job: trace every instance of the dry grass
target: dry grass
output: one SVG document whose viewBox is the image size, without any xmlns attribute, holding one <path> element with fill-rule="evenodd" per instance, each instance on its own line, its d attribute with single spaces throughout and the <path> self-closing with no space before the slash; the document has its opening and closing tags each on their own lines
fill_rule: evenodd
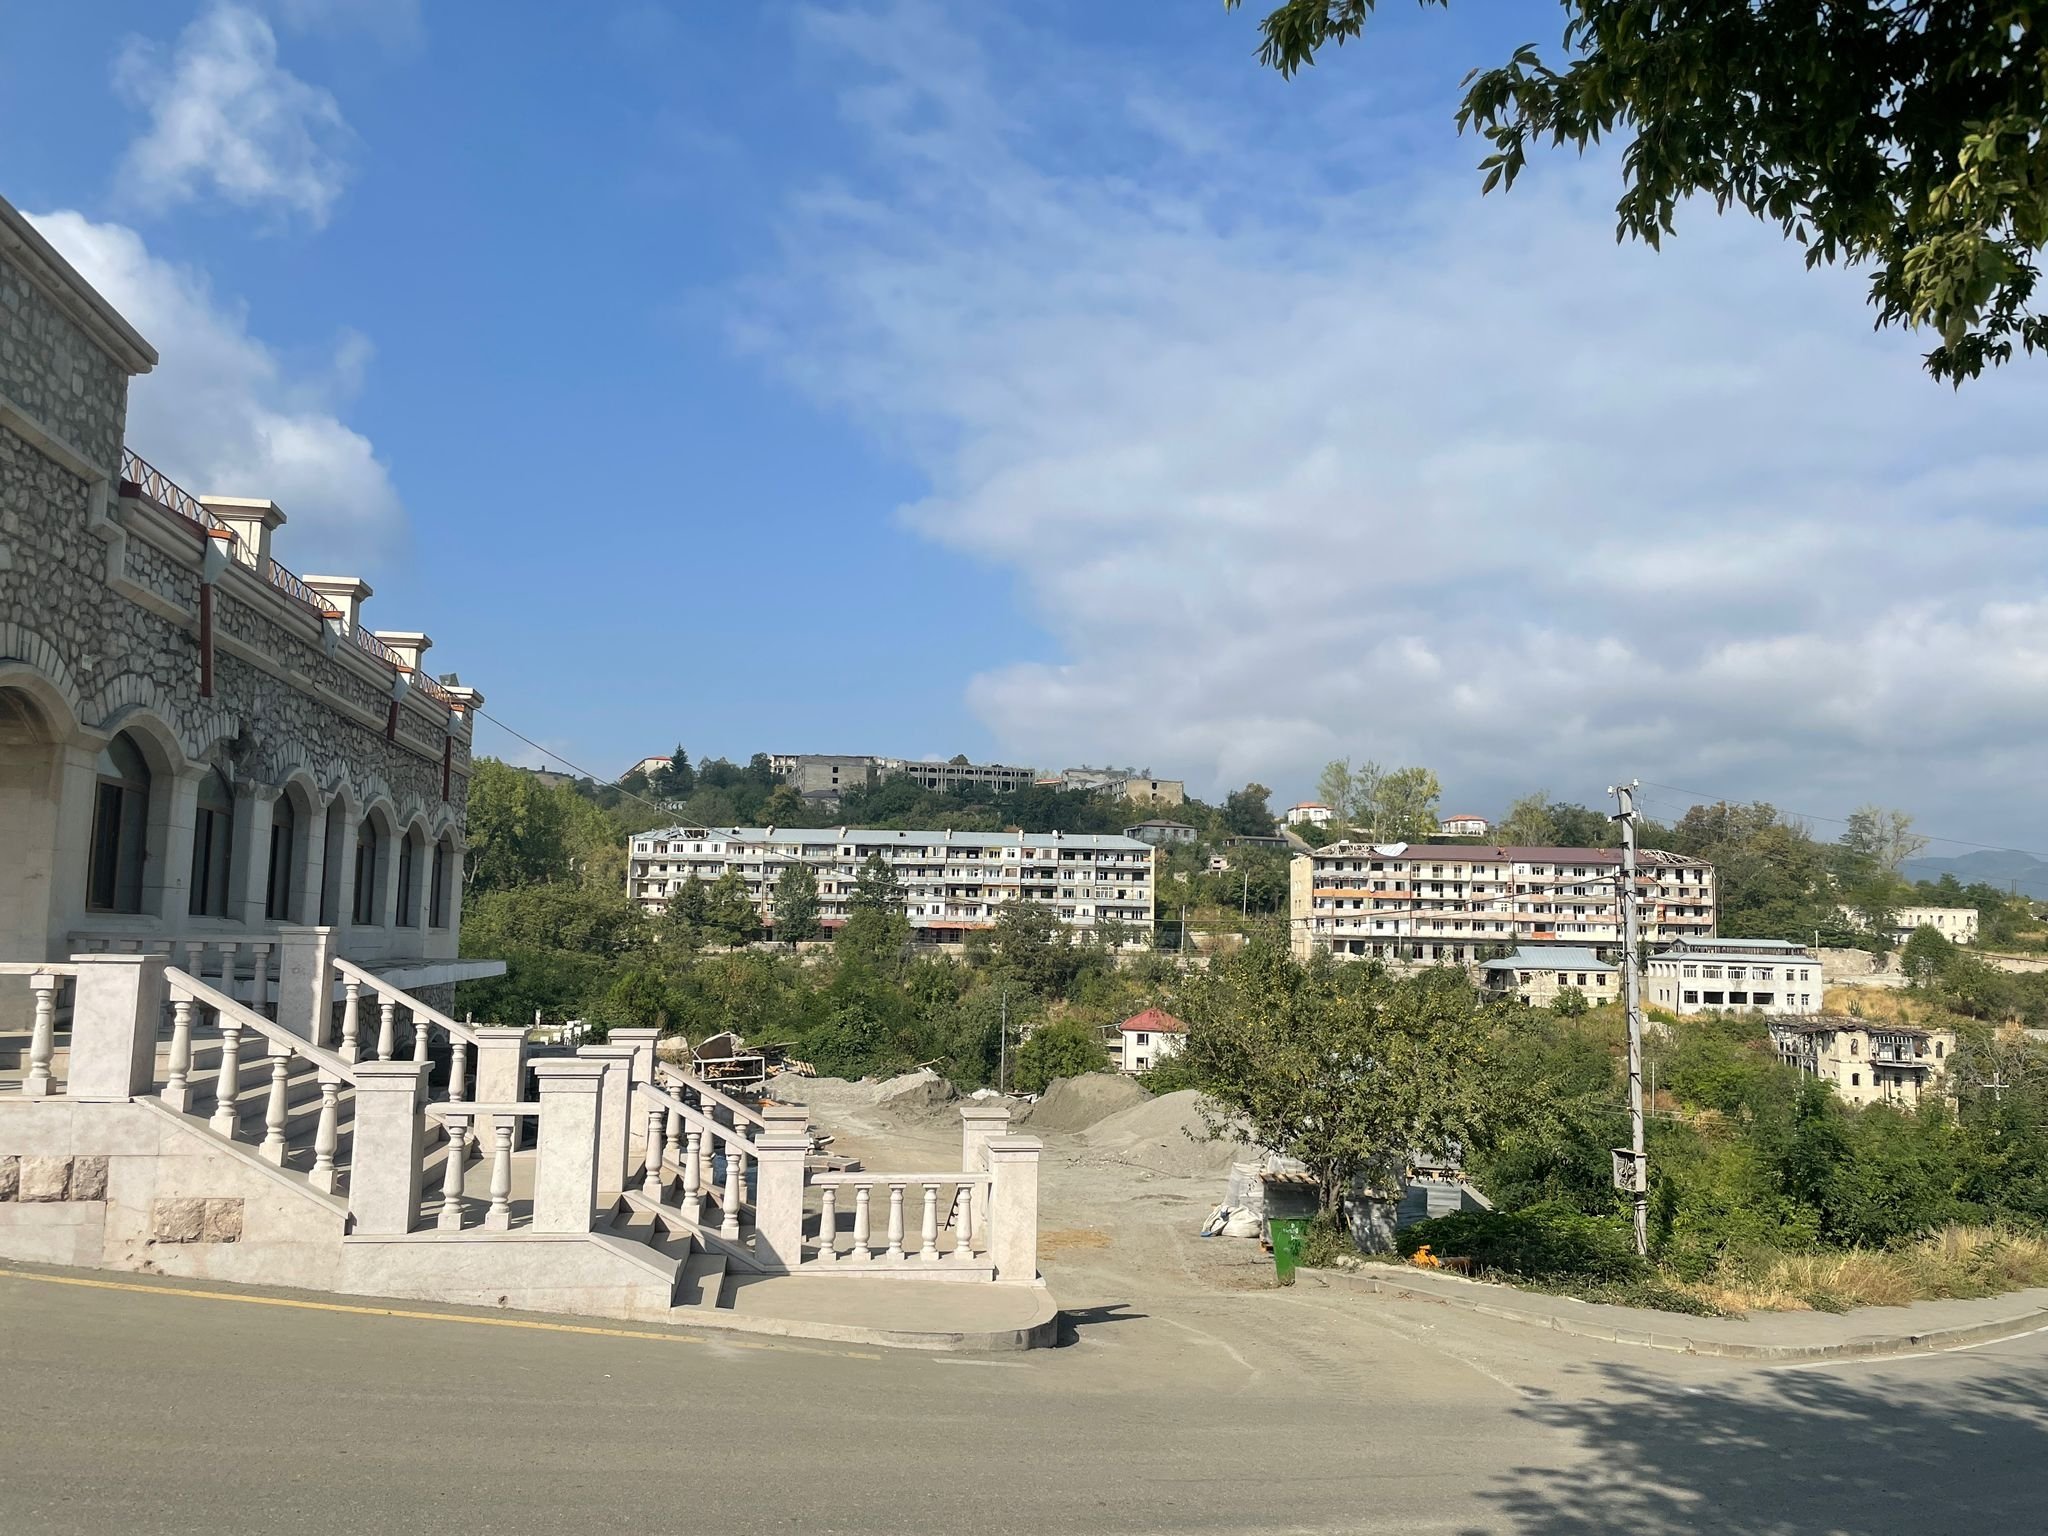
<svg viewBox="0 0 2048 1536">
<path fill-rule="evenodd" d="M 1923 1025 L 1934 1019 L 1940 1011 L 1931 1000 L 1895 989 L 1833 986 L 1824 989 L 1824 1008 L 1827 1013 L 1847 1016 L 1852 1015 L 1876 1022 L 1911 1025 Z"/>
<path fill-rule="evenodd" d="M 1923 1299 L 1983 1297 L 2048 1284 L 2048 1240 L 2006 1228 L 1953 1226 L 1901 1249 L 1769 1254 L 1725 1263 L 1714 1276 L 1684 1288 L 1723 1311 L 1814 1310 L 1839 1311 L 1861 1306 L 1896 1306 Z"/>
</svg>

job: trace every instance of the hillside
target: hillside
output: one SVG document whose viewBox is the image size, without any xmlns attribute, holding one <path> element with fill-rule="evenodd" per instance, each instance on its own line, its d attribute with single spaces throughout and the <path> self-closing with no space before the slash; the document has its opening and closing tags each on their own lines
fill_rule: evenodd
<svg viewBox="0 0 2048 1536">
<path fill-rule="evenodd" d="M 1980 882 L 2041 900 L 2048 900 L 2048 862 L 2018 850 L 1982 850 L 1951 858 L 1916 858 L 1905 862 L 1901 872 L 1910 880 L 1937 881 L 1949 873 L 1964 885 Z"/>
</svg>

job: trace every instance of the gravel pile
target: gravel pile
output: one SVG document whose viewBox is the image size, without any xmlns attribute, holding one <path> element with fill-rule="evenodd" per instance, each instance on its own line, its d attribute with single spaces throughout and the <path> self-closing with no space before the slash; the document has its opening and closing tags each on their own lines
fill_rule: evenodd
<svg viewBox="0 0 2048 1536">
<path fill-rule="evenodd" d="M 765 1084 L 765 1096 L 780 1102 L 802 1104 L 815 1110 L 885 1110 L 893 1114 L 916 1115 L 940 1110 L 957 1096 L 949 1081 L 927 1068 L 885 1079 L 864 1078 L 856 1081 L 827 1077 L 805 1077 L 791 1073 L 778 1073 Z"/>
<path fill-rule="evenodd" d="M 1149 1101 L 1151 1097 L 1135 1080 L 1117 1073 L 1093 1073 L 1082 1076 L 1055 1080 L 1037 1102 L 1013 1105 L 1012 1126 L 1030 1125 L 1033 1134 L 1072 1135 L 1093 1126 L 1113 1115 Z"/>
<path fill-rule="evenodd" d="M 1256 1150 L 1234 1140 L 1206 1141 L 1206 1127 L 1195 1107 L 1200 1093 L 1191 1089 L 1153 1098 L 1111 1114 L 1076 1134 L 1074 1141 L 1108 1157 L 1169 1176 L 1194 1177 L 1227 1174 L 1234 1162 L 1256 1158 Z"/>
</svg>

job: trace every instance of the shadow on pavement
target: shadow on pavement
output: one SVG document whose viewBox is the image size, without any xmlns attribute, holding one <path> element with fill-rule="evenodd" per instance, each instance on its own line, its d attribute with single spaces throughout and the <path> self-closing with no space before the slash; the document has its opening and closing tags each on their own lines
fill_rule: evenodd
<svg viewBox="0 0 2048 1536">
<path fill-rule="evenodd" d="M 1083 1329 L 1145 1319 L 1148 1314 L 1129 1311 L 1127 1302 L 1090 1307 L 1061 1309 L 1058 1319 L 1057 1347 L 1064 1347 L 1077 1342 Z"/>
<path fill-rule="evenodd" d="M 2042 1529 L 2044 1489 L 2048 1489 L 2048 1401 L 2040 1376 L 1996 1368 L 1963 1382 L 1907 1382 L 1877 1371 L 1846 1377 L 1818 1371 L 1764 1372 L 1727 1385 L 1687 1385 L 1629 1366 L 1599 1367 L 1603 1394 L 1592 1400 L 1538 1402 L 1520 1410 L 1521 1418 L 1572 1439 L 1593 1460 L 1570 1467 L 1521 1467 L 1485 1495 L 1520 1536 L 1628 1532 L 1635 1536 L 1723 1530 L 1774 1536 L 1811 1533 L 1991 1531 L 2009 1533 Z"/>
</svg>

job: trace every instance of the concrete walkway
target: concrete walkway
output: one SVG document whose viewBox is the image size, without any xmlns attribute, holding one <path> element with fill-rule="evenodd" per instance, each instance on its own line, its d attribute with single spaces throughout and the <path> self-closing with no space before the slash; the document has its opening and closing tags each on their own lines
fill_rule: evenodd
<svg viewBox="0 0 2048 1536">
<path fill-rule="evenodd" d="M 1776 1362 L 1882 1357 L 2014 1337 L 2048 1328 L 2048 1289 L 2028 1289 L 1985 1299 L 1923 1301 L 1899 1307 L 1865 1307 L 1838 1314 L 1815 1312 L 1760 1312 L 1737 1318 L 1708 1318 L 1593 1302 L 1393 1265 L 1368 1264 L 1355 1269 L 1297 1271 L 1297 1284 L 1338 1291 L 1360 1291 L 1461 1308 L 1488 1316 L 1585 1338 L 1703 1356 Z"/>
</svg>

